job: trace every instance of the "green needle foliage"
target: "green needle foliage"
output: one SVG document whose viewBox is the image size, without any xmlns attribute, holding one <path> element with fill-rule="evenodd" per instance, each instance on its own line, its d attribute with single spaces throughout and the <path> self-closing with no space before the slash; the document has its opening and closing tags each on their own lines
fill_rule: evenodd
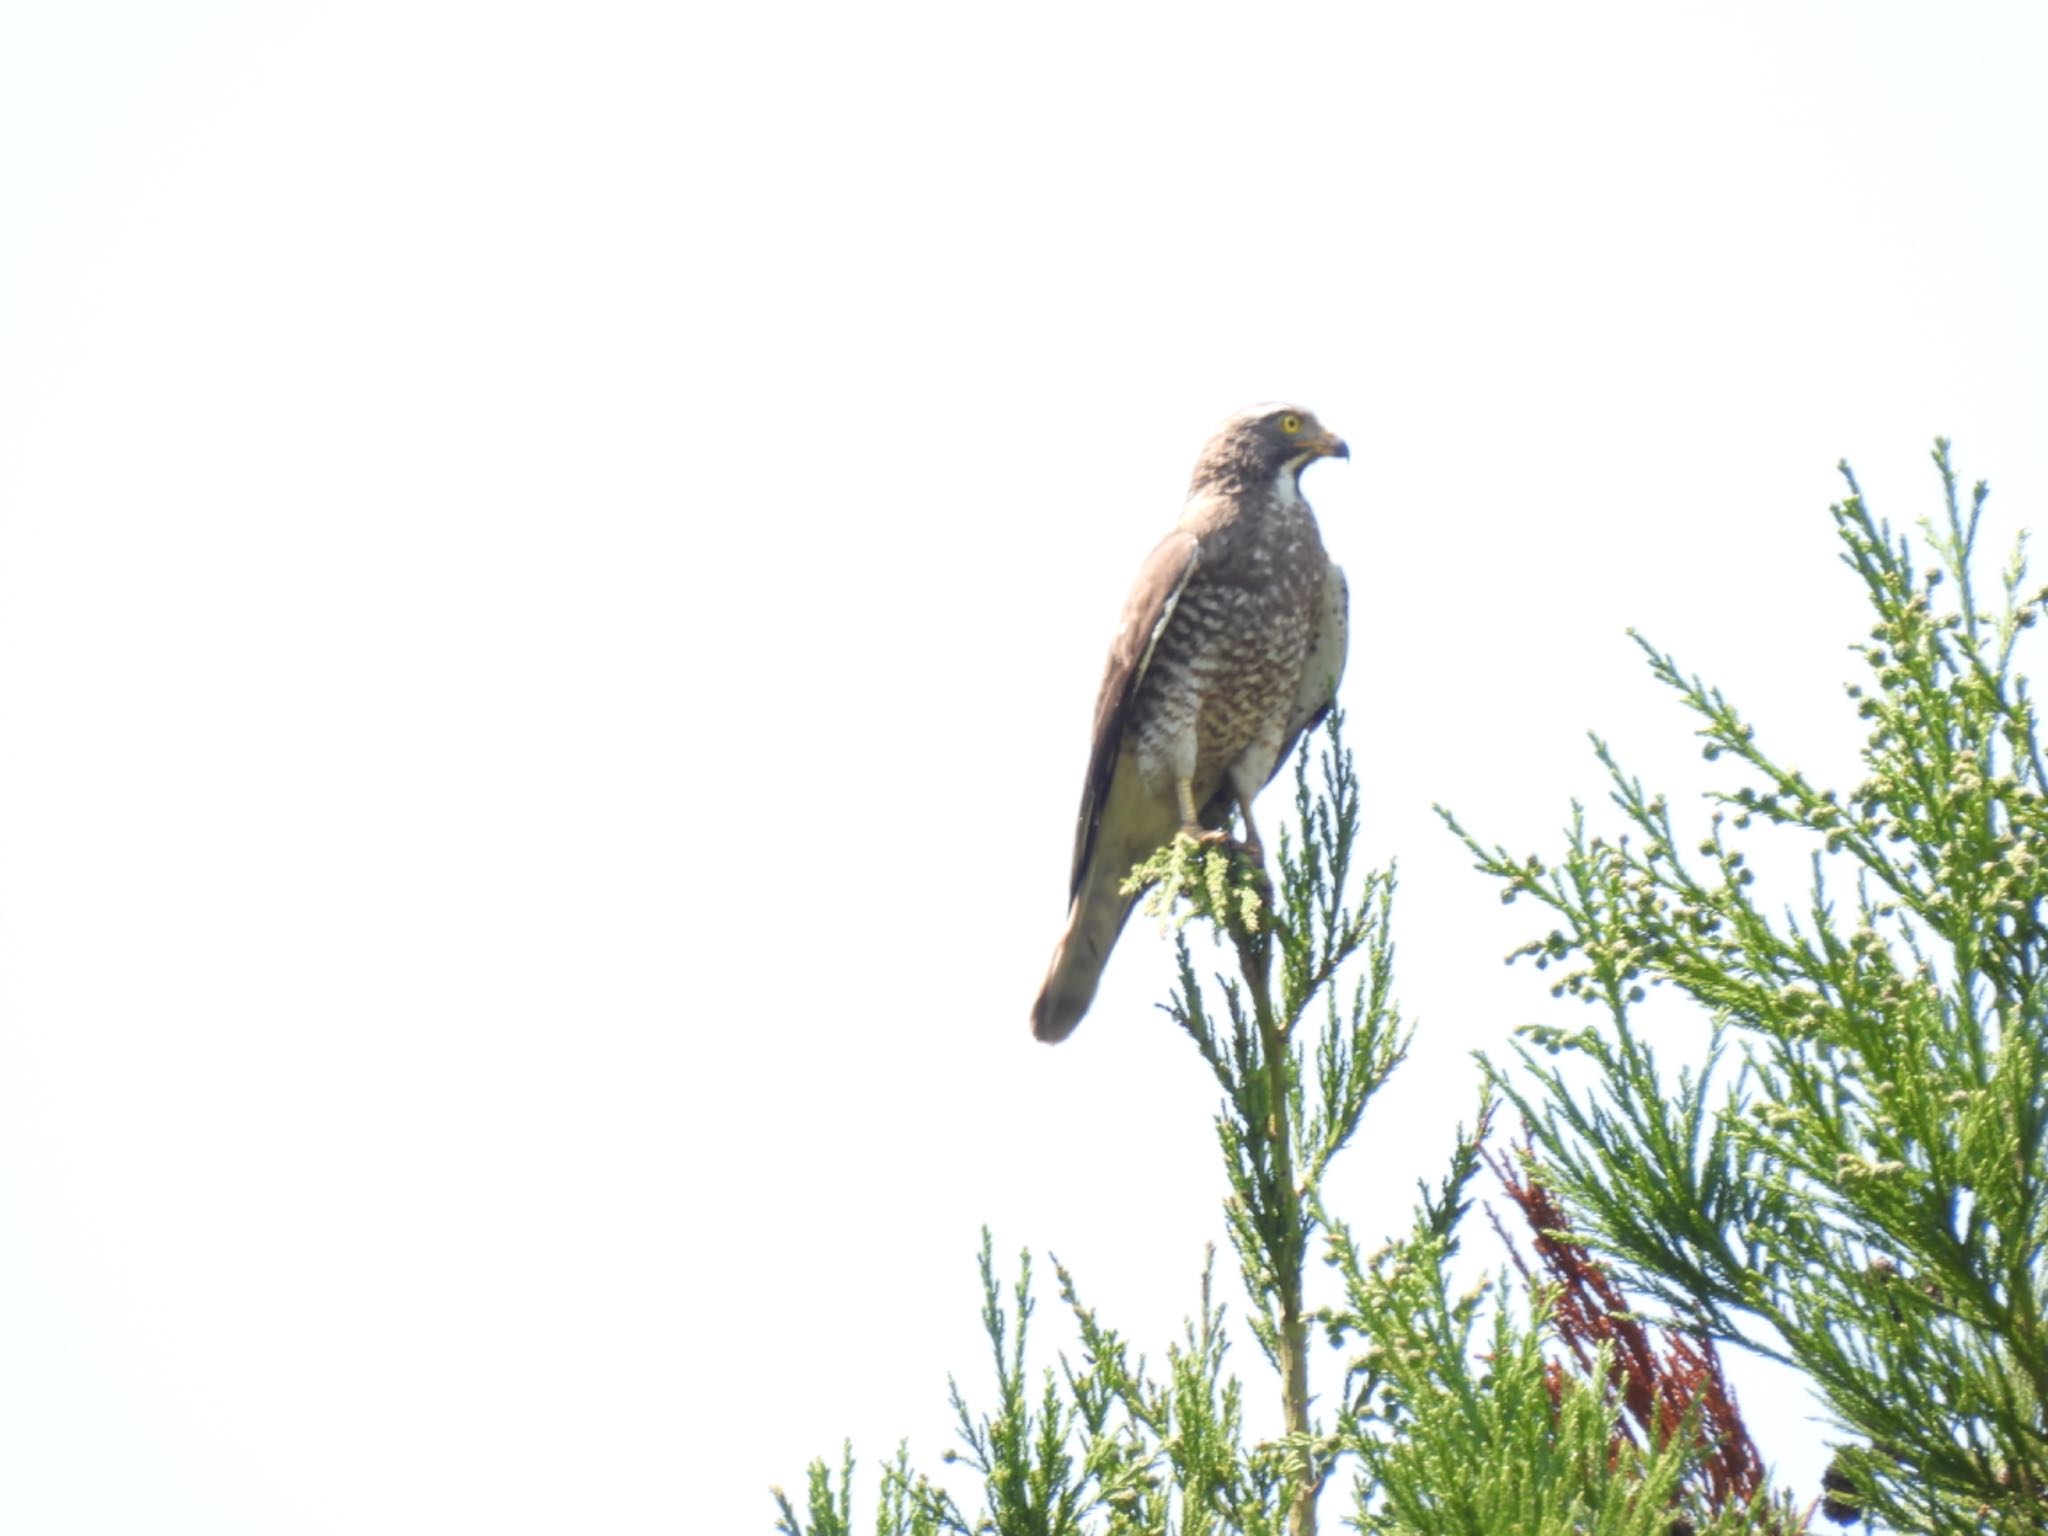
<svg viewBox="0 0 2048 1536">
<path fill-rule="evenodd" d="M 1284 1436 L 1276 1448 L 1294 1493 L 1290 1529 L 1303 1534 L 1315 1527 L 1315 1504 L 1337 1445 L 1311 1418 L 1307 1359 L 1311 1320 L 1305 1292 L 1308 1253 L 1320 1226 L 1318 1197 L 1330 1164 L 1360 1126 L 1366 1107 L 1406 1054 L 1407 1035 L 1392 1004 L 1391 870 L 1351 876 L 1360 809 L 1358 780 L 1342 739 L 1342 716 L 1331 717 L 1319 794 L 1311 790 L 1308 751 L 1297 762 L 1294 828 L 1281 832 L 1279 891 L 1270 891 L 1263 868 L 1211 849 L 1193 871 L 1180 865 L 1185 841 L 1162 853 L 1151 868 L 1168 891 L 1232 940 L 1239 963 L 1239 978 L 1217 978 L 1218 1012 L 1206 993 L 1184 934 L 1177 939 L 1178 983 L 1165 1009 L 1196 1045 L 1224 1094 L 1215 1122 L 1230 1192 L 1225 1206 L 1229 1233 L 1252 1306 L 1252 1335 L 1281 1379 Z M 1338 973 L 1356 956 L 1364 961 L 1347 992 L 1337 986 Z"/>
<path fill-rule="evenodd" d="M 1682 833 L 1664 796 L 1649 792 L 1596 741 L 1625 833 L 1596 835 L 1577 807 L 1556 865 L 1465 840 L 1508 899 L 1534 898 L 1554 926 L 1517 953 L 1561 974 L 1553 990 L 1592 1009 L 1587 1028 L 1530 1030 L 1520 1069 L 1493 1075 L 1529 1123 L 1541 1176 L 1630 1289 L 1653 1297 L 1706 1337 L 1739 1341 L 1802 1370 L 1847 1434 L 1829 1479 L 1831 1517 L 1921 1533 L 2048 1529 L 2048 1346 L 2042 1327 L 2043 1246 L 2048 1237 L 2048 1026 L 2041 899 L 2048 891 L 2048 795 L 2034 705 L 2013 663 L 2018 636 L 2036 622 L 2048 593 L 2024 595 L 2025 563 L 2016 549 L 1987 607 L 1975 569 L 1985 486 L 1961 502 L 1944 441 L 1936 444 L 1945 515 L 1922 530 L 1931 565 L 1868 511 L 1856 483 L 1834 513 L 1845 561 L 1862 583 L 1875 621 L 1859 652 L 1871 675 L 1848 693 L 1869 728 L 1860 783 L 1825 789 L 1769 753 L 1731 702 L 1643 641 L 1653 672 L 1695 717 L 1706 757 L 1734 770 L 1703 833 Z M 1705 1010 L 1714 1044 L 1703 1069 L 1671 1071 L 1652 1050 L 1643 1005 L 1661 987 Z M 1795 911 L 1766 905 L 1742 845 L 1769 827 L 1803 840 L 1813 873 Z"/>
<path fill-rule="evenodd" d="M 1078 1355 L 1033 1379 L 1025 1353 L 1033 1305 L 1028 1254 L 1006 1301 L 985 1235 L 981 1258 L 984 1328 L 992 1347 L 997 1405 L 976 1413 L 956 1384 L 952 1395 L 960 1447 L 947 1459 L 979 1480 L 974 1514 L 940 1481 L 912 1476 L 902 1457 L 885 1470 L 880 1532 L 998 1532 L 1005 1536 L 1159 1532 L 1308 1536 L 1317 1529 L 1317 1500 L 1342 1446 L 1333 1426 L 1314 1419 L 1310 1372 L 1315 1316 L 1306 1295 L 1310 1251 L 1322 1223 L 1320 1193 L 1331 1164 L 1354 1135 L 1373 1096 L 1401 1061 L 1407 1037 L 1391 1001 L 1390 872 L 1354 872 L 1360 806 L 1357 776 L 1333 718 L 1319 758 L 1305 745 L 1295 767 L 1295 823 L 1280 833 L 1277 885 L 1241 845 L 1181 838 L 1132 874 L 1134 881 L 1160 888 L 1152 909 L 1176 928 L 1179 979 L 1165 1010 L 1193 1040 L 1223 1091 L 1215 1121 L 1227 1179 L 1226 1220 L 1250 1308 L 1250 1331 L 1280 1381 L 1281 1434 L 1254 1441 L 1245 1430 L 1242 1384 L 1227 1372 L 1224 1314 L 1204 1265 L 1200 1309 L 1156 1373 L 1080 1300 L 1073 1278 L 1061 1269 L 1058 1287 L 1079 1331 Z M 812 1466 L 805 1514 L 777 1493 L 784 1536 L 837 1536 L 847 1528 L 850 1462 L 837 1477 L 822 1463 Z M 1191 922 L 1207 928 L 1236 960 L 1236 975 L 1202 980 L 1184 929 Z"/>
<path fill-rule="evenodd" d="M 1552 1294 L 1488 1280 L 1451 1302 L 1448 1272 L 1484 1132 L 1458 1133 L 1451 1169 L 1435 1190 L 1424 1187 L 1413 1233 L 1369 1260 L 1325 1207 L 1326 1176 L 1402 1058 L 1409 1037 L 1392 1001 L 1391 872 L 1355 868 L 1360 788 L 1337 720 L 1297 760 L 1293 823 L 1279 837 L 1276 882 L 1238 845 L 1183 840 L 1134 874 L 1163 888 L 1154 910 L 1177 925 L 1178 980 L 1164 1009 L 1198 1049 L 1220 1091 L 1214 1119 L 1223 1166 L 1226 1217 L 1253 1338 L 1278 1381 L 1279 1433 L 1260 1439 L 1247 1430 L 1244 1385 L 1229 1370 L 1225 1312 L 1204 1264 L 1198 1310 L 1155 1367 L 1085 1303 L 1066 1269 L 1056 1276 L 1079 1343 L 1052 1368 L 1032 1369 L 1028 1345 L 1035 1305 L 1028 1252 L 1008 1287 L 998 1278 L 986 1232 L 980 1256 L 982 1315 L 993 1373 L 993 1406 L 976 1409 L 956 1381 L 951 1392 L 958 1443 L 941 1478 L 914 1473 L 904 1451 L 882 1468 L 878 1536 L 1312 1536 L 1331 1477 L 1347 1468 L 1355 1507 L 1347 1523 L 1372 1532 L 1578 1531 L 1671 1536 L 1675 1512 L 1694 1509 L 1693 1531 L 1736 1530 L 1747 1499 L 1709 1506 L 1685 1484 L 1711 1450 L 1686 1424 L 1666 1424 L 1639 1452 L 1622 1423 L 1629 1377 L 1598 1350 L 1556 1361 Z M 852 1536 L 851 1451 L 836 1468 L 813 1464 L 803 1510 L 777 1492 L 781 1536 Z M 1188 927 L 1214 934 L 1235 974 L 1200 975 Z M 1313 1254 L 1337 1270 L 1343 1300 L 1319 1305 L 1308 1294 Z M 1366 1356 L 1346 1362 L 1351 1341 L 1368 1341 Z"/>
<path fill-rule="evenodd" d="M 1622 829 L 1600 834 L 1577 806 L 1555 865 L 1463 839 L 1508 898 L 1545 907 L 1543 931 L 1519 951 L 1589 1011 L 1584 1028 L 1531 1028 L 1514 1063 L 1485 1063 L 1480 1112 L 1401 1236 L 1368 1252 L 1326 1201 L 1328 1175 L 1404 1055 L 1409 1036 L 1392 1001 L 1391 872 L 1356 867 L 1360 789 L 1337 721 L 1303 747 L 1273 873 L 1227 839 L 1181 840 L 1132 873 L 1175 932 L 1179 972 L 1164 1009 L 1211 1069 L 1226 1221 L 1252 1337 L 1277 1386 L 1277 1433 L 1254 1434 L 1207 1263 L 1196 1312 L 1153 1363 L 1094 1312 L 1064 1268 L 1056 1282 L 1077 1341 L 1050 1366 L 1032 1360 L 1032 1259 L 1005 1284 L 984 1233 L 979 1273 L 994 1392 L 984 1405 L 953 1384 L 956 1445 L 939 1477 L 915 1471 L 905 1449 L 881 1468 L 877 1536 L 1313 1536 L 1332 1489 L 1349 1491 L 1343 1523 L 1368 1536 L 1794 1536 L 1814 1514 L 1904 1533 L 2048 1530 L 2048 1340 L 2042 1326 L 2042 1253 L 2048 1238 L 2048 930 L 2048 777 L 2014 647 L 2048 596 L 2025 596 L 2017 555 L 1988 606 L 1975 585 L 1983 487 L 1964 506 L 1939 443 L 1946 516 L 1924 529 L 1931 565 L 1868 513 L 1854 481 L 1834 520 L 1875 616 L 1853 705 L 1870 725 L 1860 783 L 1826 790 L 1770 755 L 1729 701 L 1645 643 L 1652 670 L 1694 715 L 1707 757 L 1734 772 L 1692 834 L 1595 739 Z M 1716 1341 L 1757 1349 L 1803 1373 L 1843 1431 L 1822 1499 L 1804 1509 L 1773 1489 L 1721 1372 Z M 1489 1162 L 1527 1228 L 1508 1273 L 1473 1276 L 1458 1251 L 1476 1177 Z M 852 1463 L 812 1465 L 802 1504 L 776 1493 L 781 1536 L 853 1536 Z M 1789 911 L 1765 901 L 1744 846 L 1771 838 L 1801 841 L 1812 879 Z M 1653 1044 L 1670 1000 L 1705 1016 L 1711 1036 L 1704 1058 L 1672 1064 Z M 1529 1141 L 1511 1158 L 1484 1146 L 1497 1098 L 1519 1111 Z M 1206 975 L 1189 936 L 1199 930 L 1223 965 Z"/>
<path fill-rule="evenodd" d="M 1336 1245 L 1349 1300 L 1330 1320 L 1341 1329 L 1356 1329 L 1367 1345 L 1353 1366 L 1353 1379 L 1364 1383 L 1345 1419 L 1344 1442 L 1359 1451 L 1356 1527 L 1369 1533 L 1457 1533 L 1461 1536 L 1670 1536 L 1675 1531 L 1724 1533 L 1796 1530 L 1788 1513 L 1758 1500 L 1726 1500 L 1717 1512 L 1685 1485 L 1703 1458 L 1697 1420 L 1686 1420 L 1642 1450 L 1627 1428 L 1626 1378 L 1608 1349 L 1596 1351 L 1580 1374 L 1566 1374 L 1545 1352 L 1552 1334 L 1554 1293 L 1537 1291 L 1517 1311 L 1492 1284 L 1456 1292 L 1446 1264 L 1451 1247 L 1422 1223 L 1409 1239 L 1362 1263 L 1347 1238 Z"/>
</svg>

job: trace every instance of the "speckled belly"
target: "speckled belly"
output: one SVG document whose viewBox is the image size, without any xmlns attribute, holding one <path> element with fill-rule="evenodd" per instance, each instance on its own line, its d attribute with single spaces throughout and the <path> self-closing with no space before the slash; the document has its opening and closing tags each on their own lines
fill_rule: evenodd
<svg viewBox="0 0 2048 1536">
<path fill-rule="evenodd" d="M 1184 775 L 1192 781 L 1197 802 L 1207 801 L 1245 749 L 1263 741 L 1276 748 L 1285 729 L 1311 635 L 1312 615 L 1306 592 L 1292 590 L 1305 583 L 1288 581 L 1253 591 L 1233 586 L 1210 586 L 1188 590 L 1158 644 L 1134 707 L 1137 765 L 1147 778 L 1163 786 Z"/>
</svg>

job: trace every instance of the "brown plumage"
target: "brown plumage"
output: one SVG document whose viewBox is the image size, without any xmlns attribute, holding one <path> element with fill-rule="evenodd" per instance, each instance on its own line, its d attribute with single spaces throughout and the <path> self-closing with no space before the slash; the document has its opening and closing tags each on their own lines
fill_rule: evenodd
<svg viewBox="0 0 2048 1536">
<path fill-rule="evenodd" d="M 1118 889 L 1132 868 L 1182 832 L 1226 827 L 1233 809 L 1242 812 L 1246 842 L 1257 845 L 1250 804 L 1300 738 L 1330 708 L 1344 666 L 1347 588 L 1341 571 L 1329 562 L 1297 478 L 1319 456 L 1349 457 L 1346 444 L 1299 407 L 1272 404 L 1242 411 L 1218 428 L 1198 459 L 1183 517 L 1144 563 L 1124 609 L 1097 700 L 1090 760 L 1078 819 L 1068 921 L 1032 1015 L 1034 1034 L 1058 1042 L 1072 1032 L 1091 1003 L 1104 965 L 1137 898 Z"/>
</svg>

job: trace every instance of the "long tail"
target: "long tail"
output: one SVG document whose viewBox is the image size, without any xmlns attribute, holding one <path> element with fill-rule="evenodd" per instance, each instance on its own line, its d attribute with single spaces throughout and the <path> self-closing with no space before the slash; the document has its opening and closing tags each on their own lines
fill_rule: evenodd
<svg viewBox="0 0 2048 1536">
<path fill-rule="evenodd" d="M 1066 929 L 1057 945 L 1043 986 L 1032 1011 L 1032 1030 L 1039 1041 L 1059 1043 L 1072 1033 L 1093 1001 L 1103 969 L 1138 897 L 1119 891 L 1120 877 L 1104 879 L 1092 875 L 1073 899 Z"/>
</svg>

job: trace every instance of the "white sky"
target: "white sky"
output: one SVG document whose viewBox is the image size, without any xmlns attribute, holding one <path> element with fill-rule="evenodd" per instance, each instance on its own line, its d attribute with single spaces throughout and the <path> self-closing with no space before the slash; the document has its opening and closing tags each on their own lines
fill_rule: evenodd
<svg viewBox="0 0 2048 1536">
<path fill-rule="evenodd" d="M 905 1434 L 926 1466 L 947 1446 L 946 1372 L 980 1395 L 975 1233 L 1060 1254 L 1108 1319 L 1157 1352 L 1189 1308 L 1220 1193 L 1200 1063 L 1158 1014 L 1167 947 L 1134 925 L 1087 1025 L 1058 1051 L 1031 1043 L 1025 1016 L 1060 920 L 1090 699 L 1116 607 L 1213 421 L 1251 399 L 1297 398 L 1355 445 L 1308 485 L 1355 596 L 1350 708 L 1378 856 L 1402 860 L 1400 993 L 1423 1033 L 1344 1179 L 1362 1233 L 1395 1231 L 1473 1102 L 1469 1056 L 1550 1007 L 1536 976 L 1498 965 L 1534 917 L 1500 905 L 1428 811 L 1440 799 L 1489 837 L 1550 851 L 1570 796 L 1598 797 L 1589 725 L 1659 784 L 1698 784 L 1697 749 L 1622 635 L 1634 623 L 1727 687 L 1792 758 L 1839 776 L 1855 736 L 1837 689 L 1860 618 L 1823 514 L 1844 454 L 1895 522 L 1936 510 L 1927 440 L 1953 433 L 1965 474 L 1993 479 L 1996 542 L 2039 518 L 2048 476 L 2048 12 L 2029 4 L 1084 7 L 66 3 L 0 14 L 0 1524 L 33 1533 L 767 1530 L 768 1488 L 851 1435 L 869 1468 Z M 1759 1390 L 1767 1451 L 1812 1483 L 1803 1404 Z"/>
</svg>

